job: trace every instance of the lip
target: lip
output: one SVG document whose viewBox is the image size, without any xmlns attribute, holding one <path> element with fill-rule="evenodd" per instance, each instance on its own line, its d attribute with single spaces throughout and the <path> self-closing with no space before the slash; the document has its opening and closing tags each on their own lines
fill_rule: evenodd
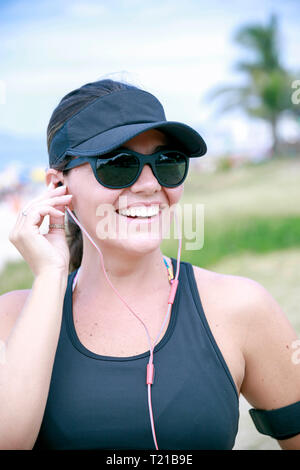
<svg viewBox="0 0 300 470">
<path fill-rule="evenodd" d="M 143 206 L 149 207 L 150 206 L 157 206 L 158 204 L 160 211 L 166 207 L 167 207 L 167 204 L 160 201 L 153 201 L 149 202 L 138 202 L 126 205 L 127 206 L 115 208 L 117 212 L 122 209 L 129 209 L 134 207 Z"/>
</svg>

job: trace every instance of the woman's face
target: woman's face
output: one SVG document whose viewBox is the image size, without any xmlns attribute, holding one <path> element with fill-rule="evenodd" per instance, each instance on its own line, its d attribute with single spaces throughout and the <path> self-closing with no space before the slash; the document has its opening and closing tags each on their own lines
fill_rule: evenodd
<svg viewBox="0 0 300 470">
<path fill-rule="evenodd" d="M 89 162 L 69 171 L 64 177 L 64 182 L 68 189 L 68 193 L 73 194 L 71 207 L 82 225 L 97 244 L 106 250 L 120 250 L 137 254 L 150 252 L 158 248 L 165 234 L 168 209 L 179 201 L 183 191 L 183 184 L 175 188 L 166 188 L 159 184 L 149 165 L 145 165 L 137 181 L 130 187 L 119 189 L 111 189 L 103 186 L 96 180 Z M 122 146 L 142 154 L 148 155 L 158 151 L 159 147 L 168 145 L 168 138 L 161 132 L 155 129 L 143 133 L 126 142 Z M 135 218 L 118 214 L 118 209 L 123 209 L 137 205 L 150 204 L 155 206 L 159 205 L 160 213 L 150 218 Z"/>
</svg>

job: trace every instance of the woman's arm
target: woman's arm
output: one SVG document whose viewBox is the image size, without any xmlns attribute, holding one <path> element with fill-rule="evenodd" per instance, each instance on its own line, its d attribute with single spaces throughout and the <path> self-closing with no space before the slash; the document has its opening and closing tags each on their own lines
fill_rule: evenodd
<svg viewBox="0 0 300 470">
<path fill-rule="evenodd" d="M 20 313 L 14 311 L 20 303 L 13 292 L 0 296 L 0 339 L 5 343 L 2 343 L 2 359 L 0 363 L 0 449 L 31 449 L 35 443 L 41 424 L 47 399 L 54 360 L 60 330 L 64 297 L 67 283 L 67 275 L 50 269 L 35 278 L 32 289 Z M 12 329 L 10 318 L 12 316 L 17 318 Z"/>
<path fill-rule="evenodd" d="M 266 410 L 277 409 L 298 402 L 300 398 L 300 361 L 296 360 L 295 345 L 299 345 L 299 340 L 297 335 L 279 305 L 263 286 L 249 279 L 243 278 L 237 278 L 236 283 L 239 284 L 238 297 L 243 306 L 242 314 L 244 318 L 243 323 L 246 327 L 244 344 L 242 346 L 246 366 L 241 392 L 254 408 Z M 300 449 L 300 434 L 291 438 L 278 441 L 282 449 Z"/>
</svg>

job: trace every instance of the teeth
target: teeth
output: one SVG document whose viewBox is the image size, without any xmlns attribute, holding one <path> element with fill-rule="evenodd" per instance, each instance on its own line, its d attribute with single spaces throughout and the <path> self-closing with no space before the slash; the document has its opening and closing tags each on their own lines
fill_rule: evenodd
<svg viewBox="0 0 300 470">
<path fill-rule="evenodd" d="M 135 217 L 150 217 L 158 214 L 159 212 L 159 205 L 154 205 L 156 206 L 151 206 L 145 207 L 147 206 L 141 206 L 128 209 L 120 209 L 119 212 L 120 215 Z"/>
</svg>

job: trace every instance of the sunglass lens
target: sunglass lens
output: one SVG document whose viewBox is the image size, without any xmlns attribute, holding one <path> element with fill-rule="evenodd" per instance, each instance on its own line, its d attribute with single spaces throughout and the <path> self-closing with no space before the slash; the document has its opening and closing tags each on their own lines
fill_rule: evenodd
<svg viewBox="0 0 300 470">
<path fill-rule="evenodd" d="M 179 152 L 173 151 L 168 151 L 161 153 L 156 163 L 156 171 L 162 185 L 169 186 L 175 186 L 180 184 L 183 180 L 186 173 L 187 159 L 184 155 Z"/>
<path fill-rule="evenodd" d="M 104 185 L 111 186 L 116 188 L 120 188 L 130 184 L 136 176 L 139 168 L 139 161 L 135 156 L 126 154 L 118 154 L 118 155 L 108 159 L 104 159 L 98 158 L 96 166 L 97 174 L 100 182 Z"/>
</svg>

